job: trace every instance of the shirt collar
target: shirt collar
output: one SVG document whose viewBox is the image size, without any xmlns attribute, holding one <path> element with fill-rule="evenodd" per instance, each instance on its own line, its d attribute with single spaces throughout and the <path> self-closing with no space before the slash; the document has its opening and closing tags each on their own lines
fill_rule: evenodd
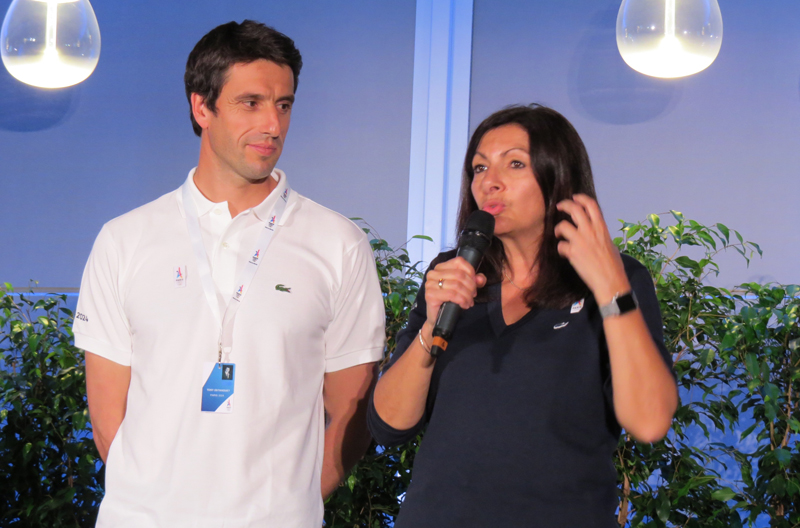
<svg viewBox="0 0 800 528">
<path fill-rule="evenodd" d="M 270 176 L 277 180 L 277 185 L 269 195 L 258 205 L 251 209 L 257 218 L 262 221 L 266 221 L 277 200 L 288 191 L 289 187 L 287 178 L 284 172 L 279 169 L 274 169 Z M 207 199 L 197 187 L 194 181 L 195 167 L 189 173 L 186 180 L 183 185 L 188 186 L 191 195 L 194 201 L 197 210 L 198 218 L 208 213 L 218 204 Z M 184 214 L 182 200 L 182 193 L 177 194 L 181 209 L 182 217 Z M 220 202 L 225 203 L 227 207 L 227 202 Z"/>
</svg>

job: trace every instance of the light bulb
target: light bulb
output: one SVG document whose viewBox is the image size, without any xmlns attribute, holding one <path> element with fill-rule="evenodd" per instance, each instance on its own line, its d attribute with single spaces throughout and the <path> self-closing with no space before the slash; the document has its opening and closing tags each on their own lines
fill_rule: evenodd
<svg viewBox="0 0 800 528">
<path fill-rule="evenodd" d="M 617 17 L 616 34 L 618 49 L 625 62 L 633 69 L 646 75 L 664 78 L 675 78 L 694 74 L 707 68 L 718 55 L 722 40 L 722 18 L 717 0 L 623 0 Z"/>
<path fill-rule="evenodd" d="M 74 85 L 83 81 L 91 75 L 97 64 L 100 53 L 100 32 L 95 14 L 89 0 L 13 0 L 4 19 L 0 36 L 0 55 L 5 66 L 12 76 L 27 84 L 44 88 L 60 88 Z"/>
</svg>

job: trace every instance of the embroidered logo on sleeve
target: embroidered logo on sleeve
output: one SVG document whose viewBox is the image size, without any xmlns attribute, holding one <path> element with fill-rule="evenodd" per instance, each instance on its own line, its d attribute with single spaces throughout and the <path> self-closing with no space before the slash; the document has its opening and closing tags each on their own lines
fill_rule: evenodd
<svg viewBox="0 0 800 528">
<path fill-rule="evenodd" d="M 570 323 L 566 321 L 564 322 L 559 323 L 555 325 L 554 325 L 553 329 L 556 330 L 557 330 L 561 329 L 565 327 Z"/>
<path fill-rule="evenodd" d="M 185 265 L 181 266 L 175 266 L 174 268 L 173 275 L 175 287 L 185 287 L 186 283 L 186 266 Z"/>
</svg>

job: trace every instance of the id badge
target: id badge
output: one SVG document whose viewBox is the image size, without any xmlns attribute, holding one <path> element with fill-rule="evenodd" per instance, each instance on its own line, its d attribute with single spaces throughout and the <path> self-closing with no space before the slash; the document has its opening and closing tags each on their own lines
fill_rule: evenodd
<svg viewBox="0 0 800 528">
<path fill-rule="evenodd" d="M 227 363 L 205 362 L 203 365 L 203 378 L 205 381 L 202 390 L 201 412 L 226 413 L 233 413 L 233 407 L 235 376 L 236 365 L 232 363 Z"/>
</svg>

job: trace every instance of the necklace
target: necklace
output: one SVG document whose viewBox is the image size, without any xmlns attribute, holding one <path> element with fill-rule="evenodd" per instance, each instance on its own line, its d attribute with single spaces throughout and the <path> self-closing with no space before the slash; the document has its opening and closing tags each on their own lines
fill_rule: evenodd
<svg viewBox="0 0 800 528">
<path fill-rule="evenodd" d="M 502 271 L 505 278 L 516 288 L 521 291 L 525 291 L 525 289 L 521 287 L 514 283 L 514 282 L 509 275 L 508 275 L 505 267 L 503 267 Z"/>
</svg>

